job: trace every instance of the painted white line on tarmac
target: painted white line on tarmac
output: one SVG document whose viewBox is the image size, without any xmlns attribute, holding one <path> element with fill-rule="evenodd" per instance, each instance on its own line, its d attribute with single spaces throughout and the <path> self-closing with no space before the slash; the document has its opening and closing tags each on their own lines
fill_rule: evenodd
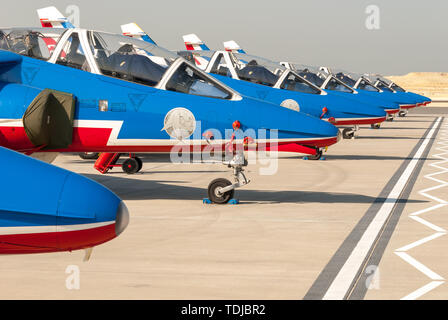
<svg viewBox="0 0 448 320">
<path fill-rule="evenodd" d="M 425 243 L 433 240 L 442 236 L 446 234 L 446 232 L 439 232 L 432 235 L 421 239 L 403 247 L 396 250 L 398 252 L 404 252 L 414 248 L 421 245 Z"/>
<path fill-rule="evenodd" d="M 429 292 L 433 290 L 437 287 L 444 283 L 444 281 L 433 281 L 415 291 L 410 294 L 406 296 L 399 300 L 415 300 Z"/>
<path fill-rule="evenodd" d="M 346 296 L 362 265 L 383 228 L 389 217 L 394 207 L 413 172 L 417 164 L 429 143 L 441 121 L 441 117 L 438 117 L 423 141 L 421 145 L 393 188 L 387 197 L 385 201 L 375 216 L 348 258 L 331 284 L 323 298 L 325 300 L 342 300 Z"/>
<path fill-rule="evenodd" d="M 421 239 L 399 249 L 397 249 L 395 253 L 405 261 L 428 277 L 432 280 L 434 280 L 401 299 L 406 300 L 417 299 L 444 283 L 443 278 L 429 269 L 429 268 L 413 258 L 408 254 L 404 252 L 445 235 L 446 235 L 446 230 L 420 217 L 419 215 L 425 213 L 437 210 L 446 206 L 448 202 L 427 193 L 448 186 L 448 182 L 434 177 L 438 175 L 442 175 L 448 172 L 448 168 L 443 167 L 439 165 L 448 163 L 448 159 L 446 156 L 448 153 L 448 125 L 445 124 L 441 130 L 438 144 L 444 146 L 436 148 L 436 150 L 444 151 L 442 153 L 433 155 L 443 161 L 432 163 L 428 166 L 430 166 L 440 170 L 426 175 L 423 177 L 438 183 L 438 185 L 419 191 L 419 194 L 434 201 L 440 203 L 410 214 L 409 217 L 437 232 L 430 236 Z"/>
<path fill-rule="evenodd" d="M 394 253 L 410 264 L 425 275 L 432 280 L 444 281 L 443 280 L 445 279 L 443 277 L 431 270 L 426 266 L 421 263 L 412 257 L 408 254 L 404 252 L 396 252 Z"/>
</svg>

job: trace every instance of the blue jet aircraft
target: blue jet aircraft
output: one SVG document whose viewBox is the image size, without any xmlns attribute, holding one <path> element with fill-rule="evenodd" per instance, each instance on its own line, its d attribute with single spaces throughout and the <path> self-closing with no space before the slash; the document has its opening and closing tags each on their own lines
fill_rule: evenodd
<svg viewBox="0 0 448 320">
<path fill-rule="evenodd" d="M 331 124 L 313 117 L 259 100 L 246 97 L 202 71 L 184 59 L 148 42 L 120 35 L 83 29 L 25 28 L 0 29 L 0 139 L 0 145 L 26 154 L 56 152 L 169 152 L 173 149 L 191 152 L 209 150 L 228 150 L 230 146 L 255 145 L 258 150 L 296 146 L 305 146 L 311 148 L 322 148 L 336 143 L 339 138 L 338 129 Z M 243 173 L 243 167 L 248 163 L 237 152 L 228 163 L 234 170 L 235 184 L 226 179 L 213 180 L 208 187 L 208 195 L 214 203 L 223 203 L 229 201 L 235 189 L 248 183 Z M 134 158 L 124 161 L 133 168 L 142 167 Z"/>
</svg>

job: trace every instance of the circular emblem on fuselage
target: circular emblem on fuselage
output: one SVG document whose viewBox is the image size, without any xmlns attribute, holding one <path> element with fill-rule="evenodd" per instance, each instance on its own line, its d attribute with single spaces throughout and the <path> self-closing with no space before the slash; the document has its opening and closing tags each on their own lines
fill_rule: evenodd
<svg viewBox="0 0 448 320">
<path fill-rule="evenodd" d="M 164 127 L 161 129 L 166 131 L 169 136 L 176 139 L 181 140 L 188 138 L 192 135 L 196 127 L 196 121 L 194 116 L 192 112 L 185 108 L 178 107 L 171 110 L 166 114 L 164 121 Z"/>
<path fill-rule="evenodd" d="M 300 107 L 297 101 L 296 101 L 292 99 L 285 99 L 280 105 L 280 106 L 296 111 L 300 112 Z"/>
</svg>

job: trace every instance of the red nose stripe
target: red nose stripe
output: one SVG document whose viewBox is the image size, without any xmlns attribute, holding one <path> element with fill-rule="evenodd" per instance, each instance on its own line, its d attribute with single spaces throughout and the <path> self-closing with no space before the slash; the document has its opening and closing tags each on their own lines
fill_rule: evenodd
<svg viewBox="0 0 448 320">
<path fill-rule="evenodd" d="M 46 253 L 62 251 L 69 251 L 82 249 L 98 245 L 108 241 L 116 237 L 115 230 L 115 223 L 114 223 L 100 227 L 88 229 L 72 231 L 41 233 L 16 234 L 4 235 L 0 235 L 0 254 L 16 254 L 39 253 Z"/>
</svg>

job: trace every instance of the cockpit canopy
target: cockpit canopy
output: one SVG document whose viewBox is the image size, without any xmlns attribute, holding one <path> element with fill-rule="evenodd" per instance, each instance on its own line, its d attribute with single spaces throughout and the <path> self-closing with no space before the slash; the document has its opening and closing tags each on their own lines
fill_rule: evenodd
<svg viewBox="0 0 448 320">
<path fill-rule="evenodd" d="M 351 88 L 353 87 L 342 80 L 338 78 L 331 72 L 327 69 L 320 67 L 311 66 L 300 64 L 290 64 L 292 68 L 298 72 L 301 76 L 310 81 L 317 86 L 323 89 L 327 90 L 344 92 L 348 93 L 352 93 L 355 91 Z"/>
<path fill-rule="evenodd" d="M 209 73 L 216 74 L 267 86 L 277 88 L 304 93 L 315 94 L 322 94 L 321 90 L 310 82 L 303 79 L 296 73 L 282 66 L 277 63 L 267 59 L 243 53 L 220 51 L 204 51 L 199 50 L 195 51 L 179 51 L 178 54 L 195 63 L 204 70 Z"/>
<path fill-rule="evenodd" d="M 66 30 L 64 29 L 54 29 L 50 28 L 44 29 L 43 28 L 37 29 L 13 28 L 15 29 L 0 29 L 0 49 L 10 51 L 22 55 L 43 60 L 48 60 L 53 52 L 60 38 Z"/>
<path fill-rule="evenodd" d="M 81 70 L 113 77 L 132 82 L 161 89 L 195 95 L 224 99 L 240 99 L 239 95 L 231 89 L 206 74 L 184 59 L 167 50 L 145 41 L 116 34 L 78 29 L 36 28 L 0 29 L 0 49 L 11 51 L 26 56 L 43 60 Z"/>
</svg>

